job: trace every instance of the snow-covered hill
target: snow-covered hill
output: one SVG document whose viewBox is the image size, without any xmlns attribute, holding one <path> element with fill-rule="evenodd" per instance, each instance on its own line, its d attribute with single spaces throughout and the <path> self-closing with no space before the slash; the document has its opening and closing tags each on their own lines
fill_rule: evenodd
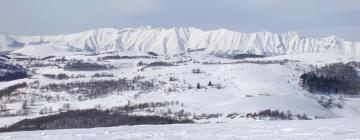
<svg viewBox="0 0 360 140">
<path fill-rule="evenodd" d="M 117 127 L 108 127 L 88 129 L 55 130 L 53 130 L 5 133 L 0 134 L 0 138 L 6 140 L 27 140 L 40 139 L 45 140 L 49 139 L 56 140 L 61 140 L 65 139 L 70 140 L 95 140 L 99 139 L 108 140 L 116 139 L 135 140 L 141 140 L 145 139 L 154 140 L 162 139 L 185 140 L 193 139 L 198 140 L 214 139 L 223 140 L 245 139 L 254 140 L 283 139 L 300 139 L 304 140 L 319 139 L 335 140 L 342 139 L 358 139 L 360 135 L 360 130 L 358 118 L 345 119 L 329 119 L 325 120 L 303 121 L 254 121 L 248 122 L 226 123 L 202 124 L 192 124 L 160 125 L 123 126 Z"/>
<path fill-rule="evenodd" d="M 10 59 L 6 59 L 4 63 L 18 64 L 29 70 L 30 77 L 9 81 L 0 82 L 0 127 L 6 127 L 18 124 L 26 119 L 44 119 L 38 117 L 47 117 L 61 115 L 66 113 L 65 109 L 74 111 L 91 109 L 106 110 L 118 107 L 162 104 L 168 104 L 164 106 L 139 109 L 130 112 L 129 115 L 145 115 L 171 116 L 176 119 L 176 114 L 187 114 L 189 119 L 193 119 L 196 124 L 156 126 L 123 126 L 111 128 L 78 129 L 66 130 L 39 131 L 26 133 L 21 132 L 1 133 L 0 139 L 76 139 L 145 139 L 169 139 L 173 138 L 186 139 L 192 139 L 216 137 L 220 139 L 244 139 L 248 138 L 259 139 L 279 138 L 288 139 L 310 139 L 324 136 L 335 139 L 349 139 L 359 137 L 357 124 L 360 113 L 360 96 L 350 96 L 338 94 L 314 94 L 303 88 L 300 77 L 305 72 L 312 71 L 317 67 L 340 62 L 359 61 L 359 58 L 353 59 L 338 54 L 324 53 L 310 53 L 285 55 L 260 58 L 248 58 L 244 60 L 237 60 L 218 57 L 198 52 L 183 55 L 151 57 L 147 55 L 132 55 L 125 53 L 111 53 L 88 55 L 68 55 L 68 52 L 78 52 L 82 50 L 68 45 L 54 45 L 46 44 L 27 46 L 14 52 L 36 55 L 48 55 L 48 52 L 56 52 L 58 56 L 45 58 L 14 55 L 9 55 Z M 285 115 L 294 120 L 290 121 L 269 121 L 277 118 L 266 117 L 262 118 L 247 115 L 270 109 Z M 88 64 L 109 65 L 108 69 L 97 70 L 85 69 L 67 69 L 66 65 L 72 64 L 76 61 L 81 61 Z M 150 65 L 159 62 L 174 64 L 166 66 L 158 66 Z M 306 116 L 312 120 L 299 120 L 302 116 Z M 153 129 L 162 129 L 161 133 L 156 133 Z M 128 88 L 118 89 L 122 85 L 127 85 Z M 42 51 L 31 51 L 35 48 Z M 319 129 L 311 129 L 315 125 Z M 242 133 L 235 131 L 242 129 Z M 145 83 L 151 83 L 147 87 Z"/>
<path fill-rule="evenodd" d="M 124 125 L 131 122 L 124 119 L 124 124 L 105 118 L 117 112 L 112 118 L 121 118 L 121 112 L 127 112 L 126 116 L 150 116 L 167 117 L 177 119 L 191 119 L 196 124 L 157 126 L 142 126 L 65 130 L 29 132 L 25 134 L 17 132 L 0 134 L 0 139 L 100 139 L 145 139 L 169 139 L 173 138 L 186 139 L 210 138 L 227 139 L 297 139 L 312 139 L 316 136 L 336 139 L 359 138 L 357 121 L 360 115 L 360 99 L 358 95 L 351 95 L 345 92 L 313 92 L 304 86 L 302 75 L 334 63 L 351 63 L 352 72 L 360 74 L 360 43 L 352 43 L 336 36 L 332 36 L 318 39 L 301 37 L 299 34 L 292 32 L 280 35 L 267 32 L 242 33 L 225 30 L 204 31 L 194 28 L 174 28 L 170 29 L 142 27 L 117 30 L 112 28 L 92 30 L 69 35 L 20 37 L 14 36 L 0 36 L 0 52 L 10 51 L 14 53 L 2 57 L 3 73 L 16 66 L 26 69 L 22 71 L 26 76 L 9 79 L 0 79 L 0 131 L 27 130 L 45 129 L 32 124 L 31 120 L 48 120 L 40 123 L 47 129 L 82 128 Z M 244 53 L 267 55 L 239 60 L 219 56 L 232 56 Z M 96 110 L 97 116 L 76 114 L 79 110 L 83 111 Z M 77 117 L 90 122 L 99 122 L 94 124 L 81 121 Z M 156 133 L 154 129 L 162 129 L 161 133 Z M 239 128 L 245 132 L 238 133 Z M 103 53 L 88 53 L 90 52 L 107 52 Z M 318 125 L 318 129 L 311 128 Z M 185 55 L 172 55 L 183 53 Z M 162 55 L 157 57 L 155 53 Z M 25 56 L 19 54 L 31 55 Z"/>
<path fill-rule="evenodd" d="M 76 51 L 95 52 L 113 51 L 130 52 L 153 52 L 164 55 L 170 55 L 190 52 L 196 50 L 203 50 L 207 53 L 224 54 L 230 55 L 234 54 L 243 53 L 259 54 L 268 56 L 290 54 L 313 53 L 331 53 L 343 55 L 351 57 L 360 57 L 360 43 L 355 43 L 347 41 L 340 37 L 336 36 L 332 36 L 321 38 L 306 38 L 301 36 L 297 33 L 293 32 L 282 34 L 278 34 L 267 32 L 244 33 L 231 31 L 224 29 L 205 31 L 191 27 L 166 29 L 162 28 L 140 27 L 135 28 L 130 28 L 120 29 L 107 28 L 92 30 L 73 34 L 49 36 L 8 36 L 0 35 L 0 52 L 9 51 L 30 55 L 37 55 L 42 54 L 51 55 L 55 52 L 50 50 L 60 50 L 63 52 L 72 52 Z"/>
</svg>

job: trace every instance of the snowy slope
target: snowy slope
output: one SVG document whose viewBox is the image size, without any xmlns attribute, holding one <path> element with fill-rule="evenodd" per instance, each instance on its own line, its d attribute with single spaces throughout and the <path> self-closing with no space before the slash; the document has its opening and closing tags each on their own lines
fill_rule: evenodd
<svg viewBox="0 0 360 140">
<path fill-rule="evenodd" d="M 16 41 L 16 39 L 12 37 L 3 35 L 0 35 L 0 52 L 5 52 L 15 50 L 20 48 L 24 46 L 25 45 L 21 43 Z"/>
<path fill-rule="evenodd" d="M 149 68 L 143 71 L 138 71 L 141 67 L 136 65 L 139 60 L 147 63 L 160 61 L 176 61 L 182 56 L 171 57 L 171 60 L 166 60 L 160 57 L 156 59 L 131 59 L 109 60 L 107 62 L 119 68 L 103 72 L 115 74 L 115 78 L 124 78 L 131 79 L 136 76 L 145 76 L 148 80 L 164 81 L 168 83 L 155 90 L 143 93 L 141 91 L 127 92 L 121 92 L 117 94 L 111 94 L 101 98 L 79 102 L 76 96 L 61 92 L 46 92 L 42 94 L 54 96 L 59 95 L 65 99 L 55 102 L 48 102 L 44 99 L 40 99 L 35 103 L 38 105 L 31 110 L 35 113 L 29 116 L 9 117 L 0 118 L 0 126 L 9 125 L 26 118 L 30 118 L 39 117 L 38 113 L 41 108 L 47 107 L 51 107 L 56 110 L 66 103 L 70 103 L 73 109 L 85 109 L 92 108 L 96 105 L 100 105 L 106 108 L 110 108 L 114 106 L 125 105 L 129 101 L 135 104 L 153 102 L 178 101 L 184 105 L 183 107 L 173 106 L 168 107 L 174 111 L 182 109 L 189 112 L 198 114 L 207 113 L 218 113 L 227 114 L 235 112 L 243 113 L 256 112 L 260 110 L 270 109 L 284 111 L 288 110 L 295 114 L 306 114 L 310 117 L 317 116 L 328 118 L 334 118 L 352 116 L 359 116 L 360 112 L 360 98 L 346 98 L 343 103 L 344 109 L 330 109 L 322 107 L 317 100 L 319 97 L 303 89 L 299 84 L 301 74 L 305 71 L 311 70 L 311 65 L 323 65 L 338 62 L 347 62 L 350 60 L 337 56 L 335 57 L 330 54 L 310 54 L 286 55 L 262 58 L 255 58 L 252 60 L 282 60 L 286 59 L 299 61 L 285 64 L 266 64 L 268 65 L 250 63 L 211 65 L 205 65 L 201 63 L 195 63 L 191 62 L 172 67 Z M 58 67 L 36 67 L 36 72 L 31 79 L 24 79 L 0 83 L 0 90 L 16 83 L 38 80 L 43 85 L 54 83 L 65 83 L 73 81 L 88 81 L 94 79 L 89 77 L 99 71 L 67 71 Z M 68 75 L 74 75 L 83 74 L 88 77 L 77 79 L 59 80 L 49 79 L 41 75 L 48 74 L 55 74 L 64 73 Z M 207 57 L 193 54 L 192 58 L 197 61 L 203 62 L 207 61 L 222 62 L 230 62 L 234 60 L 215 57 L 211 55 Z M 96 61 L 97 56 L 73 55 L 75 56 L 66 56 L 67 59 L 75 59 L 87 61 L 93 60 Z M 21 106 L 21 101 L 7 104 L 8 109 L 11 109 L 11 113 L 15 113 Z M 30 100 L 33 95 L 41 92 L 35 89 L 27 89 L 28 97 L 24 97 L 23 100 Z M 215 84 L 220 84 L 224 87 L 221 89 L 206 87 L 209 81 Z M 224 117 L 212 120 L 205 120 L 210 122 L 225 121 L 236 121 L 241 119 L 230 120 Z M 201 69 L 202 73 L 198 74 L 192 73 L 192 69 L 197 69 Z M 207 88 L 199 89 L 195 89 L 197 83 Z M 169 76 L 178 78 L 178 81 L 169 81 Z M 166 90 L 171 87 L 177 91 L 170 92 Z M 337 101 L 338 97 L 334 95 L 330 97 Z M 189 85 L 194 88 L 189 89 Z"/>
<path fill-rule="evenodd" d="M 81 51 L 80 49 L 79 49 L 64 45 L 58 45 L 46 44 L 42 44 L 40 45 L 32 45 L 26 46 L 20 49 L 13 51 L 13 53 L 26 54 L 26 55 L 39 56 L 48 56 L 49 54 L 54 55 L 60 56 L 61 55 L 66 55 L 73 54 L 73 53 Z M 33 51 L 35 50 L 42 50 L 40 51 Z"/>
<path fill-rule="evenodd" d="M 69 44 L 65 45 L 53 45 L 49 43 L 35 45 L 28 45 L 13 52 L 40 56 L 52 53 L 57 53 L 55 58 L 46 60 L 34 60 L 38 63 L 53 64 L 59 65 L 39 66 L 41 67 L 28 65 L 23 61 L 12 60 L 13 63 L 22 64 L 34 72 L 31 77 L 7 82 L 0 82 L 0 90 L 18 83 L 25 82 L 30 83 L 38 81 L 40 86 L 59 83 L 84 82 L 93 80 L 125 78 L 132 79 L 136 76 L 145 76 L 144 79 L 156 83 L 164 82 L 160 87 L 148 91 L 144 90 L 122 91 L 111 93 L 100 97 L 79 101 L 79 96 L 65 92 L 45 91 L 35 87 L 29 87 L 18 90 L 21 94 L 6 98 L 0 98 L 0 104 L 5 104 L 10 113 L 14 114 L 20 110 L 24 101 L 35 101 L 30 109 L 31 113 L 27 115 L 4 117 L 0 117 L 0 127 L 7 126 L 23 120 L 58 113 L 64 104 L 70 104 L 72 110 L 93 108 L 100 105 L 102 109 L 108 109 L 117 106 L 123 106 L 130 103 L 135 104 L 155 102 L 165 102 L 176 101 L 181 104 L 159 108 L 154 112 L 176 111 L 183 110 L 191 114 L 222 114 L 222 116 L 215 118 L 196 120 L 197 124 L 181 125 L 145 126 L 125 126 L 108 128 L 81 129 L 4 133 L 0 134 L 0 139 L 81 139 L 176 139 L 233 139 L 319 139 L 323 138 L 344 139 L 359 138 L 358 127 L 360 112 L 360 98 L 344 96 L 341 101 L 338 95 L 318 94 L 312 94 L 305 90 L 299 85 L 300 75 L 307 71 L 313 70 L 314 67 L 339 62 L 359 61 L 359 59 L 345 57 L 340 54 L 322 53 L 311 53 L 284 55 L 261 58 L 250 58 L 242 61 L 274 61 L 288 60 L 288 63 L 278 63 L 264 64 L 251 62 L 245 63 L 229 63 L 241 61 L 218 57 L 200 52 L 195 52 L 188 55 L 182 55 L 152 58 L 122 59 L 111 59 L 103 61 L 98 57 L 118 55 L 130 55 L 126 53 L 110 53 L 95 55 L 67 55 L 84 49 L 73 47 Z M 293 114 L 305 114 L 312 119 L 316 116 L 327 118 L 304 121 L 297 120 L 289 121 L 264 121 L 241 117 L 247 113 L 257 112 L 264 109 L 278 110 L 284 112 L 289 111 Z M 53 61 L 54 59 L 63 57 L 69 60 L 73 59 L 114 65 L 115 69 L 100 71 L 69 71 L 62 68 L 65 63 Z M 137 65 L 140 60 L 147 64 L 154 62 L 173 62 L 178 66 L 164 67 L 151 67 L 141 70 L 143 66 Z M 327 99 L 332 99 L 334 103 L 340 103 L 344 108 L 324 108 L 318 101 L 323 97 Z M 43 76 L 47 74 L 59 74 L 62 73 L 69 75 L 84 75 L 84 77 L 64 79 L 53 79 Z M 106 36 L 112 36 L 111 29 L 109 33 L 103 34 L 103 38 L 94 38 L 87 44 L 102 44 L 107 41 Z M 115 77 L 90 77 L 94 74 L 104 72 L 112 74 Z M 53 108 L 50 114 L 39 114 L 43 108 Z M 226 117 L 233 113 L 240 113 L 238 117 L 232 118 Z M 222 89 L 216 86 L 207 86 L 210 81 L 215 85 L 221 85 Z M 151 114 L 148 112 L 140 111 L 133 114 Z M 201 73 L 193 73 L 192 69 L 200 69 Z M 169 77 L 175 77 L 176 81 L 171 81 Z M 126 48 L 117 47 L 123 51 L 126 52 Z M 200 89 L 195 88 L 198 84 L 202 85 Z M 36 48 L 42 51 L 33 51 L 32 48 Z M 55 100 L 47 101 L 48 96 Z M 202 62 L 215 62 L 212 64 L 206 64 Z M 175 63 L 182 59 L 184 63 Z M 208 121 L 210 124 L 200 124 Z M 75 39 L 73 43 L 79 43 Z M 189 36 L 182 34 L 178 36 Z M 101 48 L 92 48 L 96 50 Z"/>
<path fill-rule="evenodd" d="M 332 53 L 344 55 L 351 57 L 360 57 L 360 43 L 354 43 L 346 41 L 342 38 L 337 36 L 332 36 L 321 38 L 305 38 L 294 32 L 282 34 L 278 34 L 267 32 L 244 33 L 231 31 L 224 29 L 205 31 L 192 27 L 164 29 L 164 28 L 139 27 L 120 29 L 107 28 L 92 30 L 73 34 L 50 36 L 0 36 L 0 52 L 16 50 L 24 46 L 35 48 L 31 51 L 42 51 L 33 46 L 48 44 L 48 46 L 67 46 L 85 51 L 97 52 L 110 51 L 133 52 L 155 52 L 159 54 L 170 55 L 174 54 L 185 53 L 191 50 L 202 49 L 208 53 L 225 54 L 248 53 L 267 55 L 299 54 L 304 53 Z M 19 51 L 26 54 L 30 51 Z"/>
<path fill-rule="evenodd" d="M 360 138 L 360 123 L 359 118 L 343 118 L 341 119 L 329 119 L 321 120 L 303 121 L 299 120 L 295 121 L 248 121 L 233 123 L 192 124 L 160 125 L 123 126 L 117 127 L 110 127 L 86 129 L 56 130 L 36 131 L 20 132 L 4 133 L 0 134 L 0 139 L 5 140 L 31 140 L 35 139 L 48 140 L 48 139 L 55 140 L 100 140 L 141 140 L 145 139 L 154 140 L 165 139 L 170 140 L 207 140 L 211 139 L 222 140 L 240 140 L 244 139 L 249 140 L 255 140 L 284 139 L 291 140 L 295 139 L 308 140 L 320 139 L 333 140 L 345 139 L 350 140 L 356 140 Z"/>
</svg>

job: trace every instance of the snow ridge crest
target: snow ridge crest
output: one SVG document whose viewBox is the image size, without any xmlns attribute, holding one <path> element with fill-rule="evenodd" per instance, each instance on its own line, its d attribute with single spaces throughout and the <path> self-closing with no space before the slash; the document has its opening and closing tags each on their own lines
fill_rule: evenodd
<svg viewBox="0 0 360 140">
<path fill-rule="evenodd" d="M 170 55 L 186 53 L 190 50 L 203 50 L 208 53 L 225 54 L 247 53 L 272 56 L 277 55 L 311 53 L 333 53 L 353 57 L 360 57 L 360 43 L 356 43 L 345 41 L 342 37 L 336 36 L 331 36 L 320 38 L 307 38 L 302 36 L 295 32 L 290 32 L 283 34 L 278 34 L 264 31 L 264 32 L 245 33 L 222 29 L 205 31 L 194 27 L 179 27 L 166 29 L 164 28 L 153 28 L 149 26 L 141 26 L 139 27 L 118 29 L 112 28 L 103 28 L 71 34 L 48 36 L 16 36 L 0 35 L 0 52 L 9 51 L 17 52 L 25 54 L 29 51 L 42 51 L 38 48 L 47 48 L 47 46 L 64 48 L 66 46 L 73 49 L 61 49 L 60 50 L 73 51 L 71 50 L 82 51 L 100 52 L 107 51 L 136 52 L 153 52 L 162 55 Z M 59 49 L 49 49 L 52 50 L 59 50 Z"/>
</svg>

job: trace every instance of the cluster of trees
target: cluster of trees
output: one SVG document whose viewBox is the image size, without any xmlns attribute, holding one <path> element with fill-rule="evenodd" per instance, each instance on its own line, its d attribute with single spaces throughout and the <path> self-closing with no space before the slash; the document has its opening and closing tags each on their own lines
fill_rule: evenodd
<svg viewBox="0 0 360 140">
<path fill-rule="evenodd" d="M 16 114 L 19 116 L 27 115 L 31 113 L 31 111 L 29 107 L 30 104 L 33 105 L 33 101 L 32 103 L 30 103 L 27 101 L 23 101 L 22 105 L 21 106 L 20 110 L 19 111 L 18 109 Z"/>
<path fill-rule="evenodd" d="M 153 56 L 160 56 L 156 53 L 154 52 L 146 52 L 150 55 Z"/>
<path fill-rule="evenodd" d="M 70 111 L 71 107 L 71 104 L 70 103 L 67 103 L 63 104 L 61 108 L 58 109 L 59 112 L 65 112 Z"/>
<path fill-rule="evenodd" d="M 183 63 L 187 63 L 192 61 L 192 59 L 184 59 L 186 60 L 181 59 L 179 60 L 171 62 L 174 63 L 179 64 Z"/>
<path fill-rule="evenodd" d="M 26 69 L 19 65 L 14 65 L 2 62 L 0 62 L 0 82 L 3 81 L 9 81 L 13 80 L 20 79 L 28 77 Z"/>
<path fill-rule="evenodd" d="M 217 89 L 222 89 L 223 87 L 220 83 L 218 84 L 213 84 L 210 80 L 207 85 L 209 87 L 215 87 Z M 196 89 L 207 88 L 202 86 L 200 86 L 202 85 L 198 82 L 196 86 Z M 191 89 L 192 89 L 192 87 L 190 84 L 188 88 Z"/>
<path fill-rule="evenodd" d="M 225 116 L 228 118 L 229 118 L 233 119 L 239 117 L 244 117 L 242 116 L 241 115 L 241 114 L 237 112 L 232 112 L 234 113 L 230 113 Z"/>
<path fill-rule="evenodd" d="M 193 114 L 193 119 L 196 120 L 200 120 L 209 119 L 218 118 L 224 115 L 220 113 L 206 114 L 208 113 L 203 113 L 198 115 L 197 114 Z"/>
<path fill-rule="evenodd" d="M 137 66 L 141 66 L 148 65 L 142 61 L 139 61 L 137 64 Z"/>
<path fill-rule="evenodd" d="M 147 68 L 149 67 L 153 67 L 166 66 L 176 66 L 173 64 L 168 62 L 158 61 L 157 62 L 153 62 L 149 64 L 148 65 L 141 68 L 142 71 Z"/>
<path fill-rule="evenodd" d="M 165 93 L 176 92 L 181 91 L 185 91 L 187 89 L 191 90 L 192 89 L 204 89 L 213 88 L 220 89 L 224 88 L 220 83 L 216 84 L 213 84 L 212 81 L 210 81 L 206 84 L 204 85 L 199 82 L 194 85 L 193 85 L 190 83 L 186 83 L 184 79 L 184 84 L 178 83 L 170 83 L 170 86 L 165 87 L 164 90 Z M 169 77 L 169 81 L 179 81 L 179 79 L 175 77 L 171 76 Z M 159 82 L 160 84 L 162 83 L 160 82 Z M 185 87 L 184 85 L 185 83 Z"/>
<path fill-rule="evenodd" d="M 64 70 L 77 71 L 90 71 L 105 70 L 113 68 L 111 65 L 98 64 L 96 63 L 86 62 L 79 60 L 75 60 L 70 62 L 69 62 L 64 65 Z"/>
<path fill-rule="evenodd" d="M 199 48 L 193 49 L 189 48 L 188 47 L 187 52 L 194 52 L 203 51 L 207 48 Z"/>
<path fill-rule="evenodd" d="M 148 116 L 140 115 L 131 115 L 125 114 L 121 112 L 116 112 L 109 110 L 105 110 L 89 109 L 87 110 L 76 110 L 65 112 L 60 113 L 55 115 L 50 115 L 33 119 L 26 119 L 12 125 L 4 128 L 0 128 L 0 132 L 18 131 L 35 130 L 61 129 L 80 128 L 106 127 L 125 125 L 131 125 L 154 124 L 164 124 L 187 123 L 194 123 L 191 119 L 186 119 L 180 120 L 175 118 L 169 117 L 171 116 L 166 117 L 155 115 L 146 115 Z"/>
<path fill-rule="evenodd" d="M 201 73 L 201 71 L 198 67 L 197 69 L 192 69 L 192 73 L 197 74 Z"/>
<path fill-rule="evenodd" d="M 115 76 L 111 73 L 107 73 L 103 72 L 104 73 L 96 73 L 91 76 L 92 78 L 103 77 L 113 77 Z"/>
<path fill-rule="evenodd" d="M 54 56 L 47 56 L 40 59 L 42 60 L 46 60 L 51 59 L 56 57 Z"/>
<path fill-rule="evenodd" d="M 290 111 L 284 112 L 276 110 L 275 110 L 265 109 L 267 110 L 262 110 L 256 113 L 247 113 L 246 116 L 248 118 L 256 118 L 261 119 L 268 118 L 278 120 L 291 120 L 295 119 L 302 120 L 308 120 L 311 118 L 308 118 L 306 114 L 300 115 L 302 114 L 293 115 Z"/>
<path fill-rule="evenodd" d="M 55 62 L 64 62 L 69 61 L 64 57 L 60 57 L 62 58 L 57 58 L 56 57 Z"/>
<path fill-rule="evenodd" d="M 295 119 L 302 120 L 308 120 L 311 118 L 308 118 L 306 114 L 300 115 L 301 114 L 293 115 L 290 111 L 284 112 L 276 110 L 265 109 L 267 110 L 262 110 L 258 112 L 252 113 L 244 113 L 234 112 L 226 114 L 226 118 L 234 119 L 237 118 L 242 118 L 246 117 L 247 118 L 260 119 L 264 119 L 281 120 L 291 120 Z M 196 115 L 198 114 L 193 114 L 193 120 L 200 120 L 207 119 L 218 118 L 224 116 L 224 114 L 218 113 L 213 114 L 209 114 L 203 113 L 204 114 Z M 320 118 L 322 117 L 318 117 L 316 118 Z"/>
<path fill-rule="evenodd" d="M 250 54 L 237 54 L 233 56 L 232 59 L 239 59 L 254 58 L 261 58 L 266 57 L 264 55 Z"/>
<path fill-rule="evenodd" d="M 97 60 L 100 61 L 104 60 L 119 59 L 138 59 L 142 58 L 143 59 L 148 59 L 155 58 L 157 57 L 149 56 L 125 56 L 115 55 L 113 55 L 111 56 L 98 57 Z"/>
<path fill-rule="evenodd" d="M 356 69 L 348 64 L 339 63 L 335 63 L 335 64 L 328 65 L 317 69 L 313 71 L 302 74 L 300 77 L 302 81 L 301 83 L 304 88 L 313 93 L 317 92 L 328 93 L 332 93 L 339 94 L 337 93 L 354 95 L 360 93 L 360 78 Z"/>
<path fill-rule="evenodd" d="M 289 60 L 286 59 L 282 60 L 244 60 L 233 62 L 224 62 L 226 63 L 220 62 L 210 62 L 206 61 L 201 64 L 210 65 L 214 65 L 231 64 L 242 64 L 246 63 L 259 64 L 279 64 L 284 65 L 285 63 L 292 62 L 299 62 L 296 60 Z"/>
<path fill-rule="evenodd" d="M 87 76 L 83 74 L 79 74 L 73 75 L 75 74 L 69 75 L 68 75 L 64 73 L 60 73 L 58 74 L 43 74 L 44 77 L 51 79 L 63 80 L 66 79 L 80 78 L 84 78 Z M 113 75 L 112 74 L 104 73 L 97 73 L 91 76 L 94 77 L 113 77 Z"/>
<path fill-rule="evenodd" d="M 181 120 L 188 119 L 191 115 L 192 114 L 188 112 L 184 112 L 186 111 L 182 109 L 178 111 L 172 111 L 169 107 L 166 111 L 162 109 L 168 106 L 180 105 L 179 101 L 167 101 L 163 102 L 154 102 L 135 104 L 131 104 L 129 101 L 127 105 L 123 106 L 114 107 L 110 108 L 110 111 L 113 112 L 125 114 L 132 114 L 135 112 L 147 112 L 151 114 L 154 114 L 162 116 L 175 118 L 179 120 Z M 181 105 L 182 106 L 183 106 L 182 102 Z M 98 108 L 100 107 L 96 107 L 94 108 Z M 159 108 L 161 109 L 156 109 Z"/>
<path fill-rule="evenodd" d="M 129 90 L 131 86 L 129 82 L 125 79 L 118 79 L 116 80 L 99 80 L 81 81 L 77 81 L 65 83 L 52 83 L 47 85 L 43 85 L 39 88 L 43 91 L 49 91 L 60 92 L 65 91 L 70 94 L 79 94 L 90 97 L 94 97 L 103 96 L 112 93 L 116 91 L 122 91 Z"/>
<path fill-rule="evenodd" d="M 46 107 L 41 108 L 39 112 L 40 115 L 45 114 L 52 113 L 53 111 L 52 107 L 50 106 L 51 107 L 44 106 Z"/>
<path fill-rule="evenodd" d="M 343 106 L 342 102 L 337 102 L 332 98 L 330 97 L 326 98 L 325 96 L 321 96 L 319 100 L 318 98 L 318 103 L 324 107 L 327 108 L 332 108 L 334 107 L 339 108 L 343 108 Z M 340 96 L 339 100 L 342 100 L 342 96 Z"/>
<path fill-rule="evenodd" d="M 31 110 L 30 106 L 34 106 L 34 100 L 30 100 L 30 101 L 25 100 L 25 102 L 24 100 L 20 107 L 15 113 L 12 113 L 9 111 L 13 109 L 7 109 L 6 104 L 7 103 L 3 104 L 0 104 L 0 117 L 9 117 L 20 116 L 24 116 L 28 115 L 32 113 Z"/>
<path fill-rule="evenodd" d="M 10 94 L 18 89 L 27 87 L 28 86 L 26 82 L 22 82 L 24 83 L 19 83 L 8 87 L 0 90 L 0 97 L 9 95 Z"/>
<path fill-rule="evenodd" d="M 130 101 L 127 105 L 123 106 L 113 107 L 110 109 L 110 111 L 120 113 L 133 113 L 135 111 L 142 111 L 153 112 L 155 108 L 157 108 L 175 105 L 179 105 L 179 101 L 169 101 L 171 102 L 166 101 L 164 102 L 156 102 L 142 103 L 131 105 Z"/>
<path fill-rule="evenodd" d="M 37 60 L 36 58 L 32 57 L 13 57 L 12 59 L 16 61 L 25 61 L 29 62 Z"/>
<path fill-rule="evenodd" d="M 8 111 L 11 111 L 7 108 L 6 104 L 0 104 L 0 117 L 7 116 L 11 115 L 10 114 L 10 112 Z"/>
<path fill-rule="evenodd" d="M 100 105 L 96 105 L 95 109 L 77 110 L 70 110 L 70 104 L 64 104 L 62 108 L 59 109 L 60 114 L 46 116 L 33 119 L 27 119 L 5 128 L 0 128 L 0 132 L 9 131 L 37 130 L 54 129 L 80 128 L 103 127 L 126 125 L 153 124 L 162 124 L 185 123 L 194 123 L 188 117 L 190 113 L 187 113 L 183 110 L 178 111 L 174 112 L 169 109 L 158 115 L 146 115 L 138 116 L 133 114 L 134 112 L 139 111 L 143 111 L 154 112 L 154 109 L 164 107 L 171 105 L 179 105 L 179 101 L 173 101 L 169 102 L 157 102 L 143 103 L 131 105 L 130 101 L 126 106 L 113 107 L 109 109 L 103 110 L 99 110 Z M 52 112 L 52 107 L 45 107 L 40 110 L 39 114 L 46 114 Z M 30 103 L 26 102 L 22 105 L 23 111 L 27 110 Z"/>
<path fill-rule="evenodd" d="M 28 67 L 46 67 L 51 66 L 54 64 L 45 63 L 37 61 L 33 61 L 35 62 L 29 63 L 25 66 Z"/>
<path fill-rule="evenodd" d="M 170 78 L 169 76 L 169 81 L 178 81 L 179 79 L 175 77 L 171 76 Z"/>
<path fill-rule="evenodd" d="M 94 98 L 106 96 L 106 95 L 122 91 L 134 90 L 138 89 L 143 90 L 147 90 L 155 88 L 155 84 L 154 83 L 150 81 L 138 80 L 139 79 L 133 80 L 128 80 L 124 78 L 118 78 L 120 79 L 99 80 L 95 80 L 95 79 L 87 81 L 78 81 L 63 83 L 52 83 L 47 85 L 43 85 L 40 87 L 40 91 L 45 92 L 47 91 L 62 92 L 64 91 L 70 94 L 80 94 L 84 96 L 86 98 Z"/>
<path fill-rule="evenodd" d="M 352 61 L 350 62 L 348 62 L 347 65 L 352 66 L 356 68 L 360 68 L 360 62 Z"/>
<path fill-rule="evenodd" d="M 68 79 L 71 77 L 69 76 L 68 75 L 63 73 L 60 73 L 56 75 L 54 74 L 43 74 L 43 76 L 48 78 L 51 79 L 58 79 L 59 80 Z"/>
</svg>

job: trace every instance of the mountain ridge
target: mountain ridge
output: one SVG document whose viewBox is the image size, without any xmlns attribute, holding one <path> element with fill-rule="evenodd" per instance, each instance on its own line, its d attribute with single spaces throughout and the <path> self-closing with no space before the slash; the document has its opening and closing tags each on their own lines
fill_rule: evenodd
<svg viewBox="0 0 360 140">
<path fill-rule="evenodd" d="M 360 43 L 350 42 L 341 37 L 332 35 L 327 37 L 317 38 L 310 38 L 304 37 L 295 32 L 290 32 L 282 34 L 273 33 L 265 31 L 249 33 L 238 32 L 225 29 L 211 30 L 206 31 L 192 27 L 179 27 L 166 29 L 164 28 L 153 28 L 149 26 L 139 26 L 141 27 L 119 29 L 111 28 L 101 28 L 70 34 L 65 34 L 46 36 L 22 36 L 0 35 L 0 52 L 10 51 L 28 54 L 29 51 L 23 51 L 24 49 L 34 51 L 36 47 L 43 48 L 46 46 L 60 46 L 63 48 L 67 46 L 75 49 L 65 49 L 70 50 L 94 52 L 112 51 L 131 52 L 154 52 L 161 55 L 171 55 L 185 53 L 189 50 L 202 49 L 208 53 L 225 54 L 230 55 L 240 53 L 247 53 L 271 56 L 278 55 L 310 53 L 331 53 L 340 54 L 351 57 L 360 57 Z"/>
</svg>

